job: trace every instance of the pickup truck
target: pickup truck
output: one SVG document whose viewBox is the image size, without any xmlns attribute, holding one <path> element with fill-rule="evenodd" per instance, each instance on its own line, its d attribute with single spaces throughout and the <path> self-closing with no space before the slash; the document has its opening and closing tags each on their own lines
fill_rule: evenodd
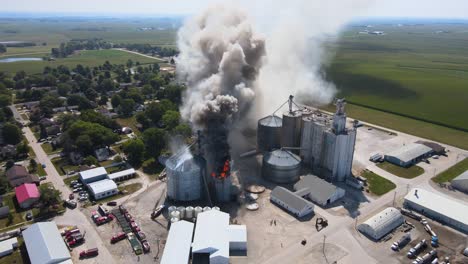
<svg viewBox="0 0 468 264">
<path fill-rule="evenodd" d="M 123 232 L 121 232 L 115 235 L 111 238 L 111 243 L 113 244 L 118 242 L 126 238 L 128 236 Z"/>
</svg>

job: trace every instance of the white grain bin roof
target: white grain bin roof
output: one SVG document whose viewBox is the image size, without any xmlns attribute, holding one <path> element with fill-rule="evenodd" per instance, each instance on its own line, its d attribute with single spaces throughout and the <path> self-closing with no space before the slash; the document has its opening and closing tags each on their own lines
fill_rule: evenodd
<svg viewBox="0 0 468 264">
<path fill-rule="evenodd" d="M 370 236 L 375 239 L 379 239 L 397 227 L 404 223 L 404 219 L 399 210 L 393 207 L 389 207 L 370 218 L 359 226 L 358 229 L 362 232 Z"/>
<path fill-rule="evenodd" d="M 413 188 L 405 197 L 405 201 L 409 201 L 413 203 L 417 204 L 422 207 L 427 208 L 440 214 L 464 224 L 468 226 L 468 206 L 453 199 L 448 198 L 419 188 Z"/>
<path fill-rule="evenodd" d="M 135 170 L 136 169 L 132 168 L 130 169 L 129 169 L 121 171 L 114 173 L 108 175 L 108 178 L 112 180 L 117 179 L 121 177 L 122 177 L 135 174 Z"/>
<path fill-rule="evenodd" d="M 98 167 L 96 168 L 80 172 L 80 177 L 82 181 L 87 181 L 85 180 L 91 179 L 98 176 L 105 175 L 107 174 L 107 172 L 104 167 Z"/>
<path fill-rule="evenodd" d="M 390 152 L 391 153 L 385 154 L 388 156 L 394 157 L 406 163 L 410 161 L 426 154 L 432 151 L 433 150 L 429 147 L 422 144 L 413 143 Z"/>
<path fill-rule="evenodd" d="M 57 263 L 67 263 L 64 261 L 70 260 L 71 256 L 56 226 L 55 222 L 42 222 L 31 225 L 23 233 L 24 240 L 26 245 L 27 251 L 32 264 Z"/>
<path fill-rule="evenodd" d="M 187 264 L 189 260 L 194 226 L 194 224 L 186 221 L 178 221 L 180 222 L 173 223 L 170 228 L 167 240 L 162 257 L 161 264 Z"/>
<path fill-rule="evenodd" d="M 88 184 L 88 186 L 94 194 L 97 194 L 110 191 L 118 188 L 117 187 L 116 183 L 112 180 L 106 179 L 103 180 L 102 180 Z"/>
</svg>

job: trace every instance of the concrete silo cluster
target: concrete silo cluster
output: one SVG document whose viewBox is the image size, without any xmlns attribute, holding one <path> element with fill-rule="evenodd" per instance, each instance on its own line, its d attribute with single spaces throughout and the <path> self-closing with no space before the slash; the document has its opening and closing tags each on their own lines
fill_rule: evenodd
<svg viewBox="0 0 468 264">
<path fill-rule="evenodd" d="M 288 101 L 289 109 L 283 113 L 282 118 L 274 114 L 258 120 L 257 146 L 258 150 L 264 152 L 262 174 L 265 178 L 278 183 L 288 183 L 296 181 L 299 177 L 301 164 L 309 166 L 315 174 L 319 175 L 331 181 L 344 181 L 351 175 L 351 171 L 356 137 L 356 131 L 354 127 L 346 128 L 346 115 L 344 110 L 345 102 L 343 98 L 336 101 L 336 113 L 332 116 L 319 111 L 304 107 L 297 106 L 297 110 L 293 109 L 294 104 L 292 95 Z"/>
</svg>

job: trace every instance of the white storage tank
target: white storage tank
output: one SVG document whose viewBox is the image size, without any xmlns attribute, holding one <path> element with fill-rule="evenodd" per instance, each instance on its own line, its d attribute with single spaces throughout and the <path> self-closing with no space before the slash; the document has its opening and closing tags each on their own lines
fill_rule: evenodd
<svg viewBox="0 0 468 264">
<path fill-rule="evenodd" d="M 281 135 L 282 119 L 275 115 L 270 115 L 259 120 L 257 128 L 257 147 L 259 151 L 269 151 L 280 148 L 281 144 Z"/>
<path fill-rule="evenodd" d="M 211 209 L 213 210 L 220 211 L 220 208 L 216 206 L 215 206 Z"/>
<path fill-rule="evenodd" d="M 195 219 L 197 217 L 199 213 L 203 212 L 203 208 L 199 206 L 198 206 L 194 208 L 194 215 Z"/>
<path fill-rule="evenodd" d="M 296 182 L 299 178 L 301 167 L 301 158 L 298 156 L 287 150 L 281 150 L 275 150 L 275 151 L 266 153 L 263 158 L 262 172 L 262 176 L 266 179 L 272 181 L 276 183 L 291 183 Z"/>
<path fill-rule="evenodd" d="M 202 166 L 202 159 L 194 157 L 187 151 L 185 153 L 174 155 L 166 161 L 167 181 L 167 195 L 169 199 L 180 201 L 192 201 L 200 199 L 202 194 L 202 175 L 203 171 Z"/>
<path fill-rule="evenodd" d="M 206 212 L 211 210 L 211 208 L 207 206 L 203 208 L 203 212 Z"/>
<path fill-rule="evenodd" d="M 177 208 L 177 212 L 178 210 L 180 214 L 180 219 L 184 219 L 185 217 L 185 207 L 180 206 L 180 207 Z"/>
<path fill-rule="evenodd" d="M 177 207 L 175 206 L 170 206 L 168 209 L 168 213 L 170 216 L 172 212 L 177 210 Z"/>
<path fill-rule="evenodd" d="M 185 217 L 186 219 L 191 220 L 194 216 L 194 208 L 191 206 L 189 206 L 185 208 Z"/>
<path fill-rule="evenodd" d="M 179 220 L 180 219 L 176 217 L 172 217 L 170 221 L 172 223 L 178 222 Z"/>
<path fill-rule="evenodd" d="M 171 215 L 170 213 L 171 218 L 176 218 L 180 219 L 180 212 L 176 210 L 176 211 L 171 212 Z"/>
</svg>

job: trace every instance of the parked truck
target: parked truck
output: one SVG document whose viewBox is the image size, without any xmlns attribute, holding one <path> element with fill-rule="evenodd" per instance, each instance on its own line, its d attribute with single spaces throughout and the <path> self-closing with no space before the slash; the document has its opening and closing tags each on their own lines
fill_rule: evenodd
<svg viewBox="0 0 468 264">
<path fill-rule="evenodd" d="M 435 250 L 431 250 L 431 251 L 427 253 L 421 257 L 418 257 L 414 262 L 413 260 L 412 264 L 424 264 L 431 263 L 431 262 L 437 255 L 437 251 Z"/>
<path fill-rule="evenodd" d="M 128 236 L 123 232 L 121 232 L 115 235 L 111 238 L 111 243 L 113 244 L 118 242 L 126 238 Z"/>
<path fill-rule="evenodd" d="M 398 251 L 407 245 L 411 240 L 411 235 L 412 234 L 408 233 L 404 235 L 400 238 L 400 239 L 392 244 L 391 249 L 395 251 Z"/>
<path fill-rule="evenodd" d="M 81 259 L 83 258 L 87 258 L 97 256 L 99 254 L 98 249 L 99 248 L 94 248 L 86 250 L 85 250 L 79 253 L 81 254 L 79 255 Z"/>
<path fill-rule="evenodd" d="M 409 258 L 414 258 L 427 247 L 427 243 L 425 239 L 422 240 L 408 251 L 407 256 Z"/>
</svg>

